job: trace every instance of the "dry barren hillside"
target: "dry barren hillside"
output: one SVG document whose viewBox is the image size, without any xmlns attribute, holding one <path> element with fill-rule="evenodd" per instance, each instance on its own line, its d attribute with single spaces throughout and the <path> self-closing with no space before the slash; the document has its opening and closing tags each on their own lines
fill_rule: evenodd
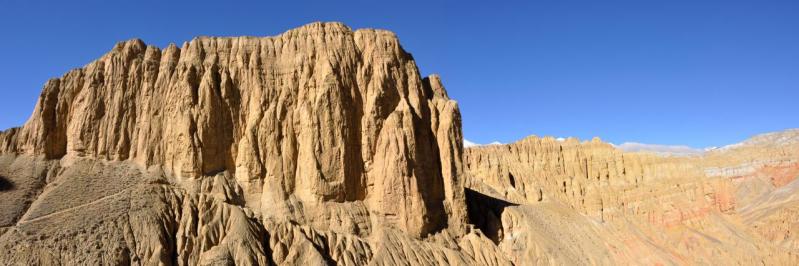
<svg viewBox="0 0 799 266">
<path fill-rule="evenodd" d="M 437 76 L 421 77 L 411 54 L 403 50 L 396 36 L 389 31 L 367 29 L 353 30 L 339 23 L 313 23 L 273 37 L 200 37 L 181 45 L 158 48 L 137 40 L 121 42 L 101 58 L 47 82 L 29 120 L 20 127 L 0 132 L 0 265 L 370 265 L 705 264 L 796 264 L 799 260 L 797 177 L 799 170 L 798 130 L 775 133 L 696 156 L 674 157 L 642 153 L 625 153 L 597 139 L 586 142 L 530 137 L 513 144 L 463 149 L 460 112 Z"/>
<path fill-rule="evenodd" d="M 497 242 L 506 255 L 515 263 L 562 264 L 740 264 L 793 265 L 799 260 L 796 233 L 799 228 L 797 213 L 799 189 L 799 129 L 760 135 L 745 142 L 693 156 L 669 156 L 658 153 L 626 153 L 598 139 L 582 142 L 575 139 L 557 140 L 553 138 L 530 137 L 509 145 L 494 145 L 470 148 L 465 151 L 464 164 L 468 189 L 501 199 L 508 204 L 482 221 L 472 220 Z"/>
</svg>

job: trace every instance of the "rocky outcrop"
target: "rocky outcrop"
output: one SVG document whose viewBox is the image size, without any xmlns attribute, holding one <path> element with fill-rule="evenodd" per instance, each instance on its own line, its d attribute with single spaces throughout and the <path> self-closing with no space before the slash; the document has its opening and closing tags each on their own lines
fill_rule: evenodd
<svg viewBox="0 0 799 266">
<path fill-rule="evenodd" d="M 774 137 L 784 142 L 764 141 L 748 141 L 759 144 L 716 150 L 703 155 L 673 156 L 642 152 L 624 152 L 597 139 L 581 142 L 576 139 L 539 138 L 532 136 L 512 144 L 474 147 L 465 150 L 464 165 L 469 189 L 514 203 L 487 216 L 489 221 L 476 224 L 484 231 L 492 233 L 502 250 L 517 264 L 643 264 L 790 264 L 799 261 L 795 248 L 795 212 L 793 185 L 784 185 L 795 178 L 792 164 L 799 156 L 783 137 Z M 757 173 L 764 186 L 784 186 L 777 190 L 759 189 L 742 185 L 741 174 Z"/>
<path fill-rule="evenodd" d="M 540 138 L 532 136 L 513 144 L 471 148 L 466 151 L 465 164 L 470 181 L 469 185 L 479 190 L 486 190 L 478 185 L 487 185 L 487 189 L 515 202 L 530 204 L 547 200 L 557 200 L 584 214 L 596 217 L 603 221 L 632 215 L 645 217 L 655 223 L 667 224 L 682 221 L 711 210 L 727 212 L 735 208 L 735 204 L 731 182 L 722 178 L 704 178 L 702 166 L 692 163 L 692 157 L 663 157 L 651 154 L 625 153 L 597 139 L 581 143 L 575 139 L 560 141 L 550 137 Z M 663 207 L 664 201 L 675 202 Z"/>
<path fill-rule="evenodd" d="M 159 166 L 169 175 L 181 180 L 201 178 L 223 172 L 232 173 L 244 191 L 246 205 L 260 212 L 260 206 L 269 206 L 270 211 L 262 213 L 292 220 L 302 219 L 302 209 L 323 203 L 363 201 L 371 211 L 386 219 L 385 223 L 394 225 L 414 235 L 423 236 L 447 226 L 448 216 L 441 204 L 457 215 L 451 220 L 458 221 L 457 212 L 463 208 L 463 197 L 451 188 L 459 184 L 457 173 L 460 162 L 460 123 L 457 105 L 447 97 L 437 77 L 421 78 L 411 55 L 403 51 L 394 33 L 378 30 L 351 30 L 344 25 L 333 23 L 314 23 L 275 37 L 197 38 L 178 47 L 173 44 L 162 50 L 138 40 L 119 43 L 112 51 L 96 61 L 47 83 L 31 118 L 24 127 L 7 132 L 1 148 L 5 151 L 57 159 L 67 156 L 94 158 L 113 161 L 132 161 L 144 167 Z"/>
<path fill-rule="evenodd" d="M 438 76 L 421 77 L 412 56 L 403 50 L 396 36 L 389 31 L 366 29 L 354 31 L 340 23 L 313 23 L 273 37 L 199 37 L 179 47 L 173 44 L 163 49 L 135 40 L 121 42 L 100 59 L 46 83 L 32 115 L 24 126 L 0 133 L 0 174 L 9 191 L 1 194 L 11 202 L 3 207 L 0 264 L 245 264 L 329 264 L 358 265 L 380 261 L 391 264 L 401 261 L 424 263 L 489 261 L 500 264 L 506 262 L 499 253 L 483 254 L 482 236 L 468 230 L 462 175 L 462 138 L 460 114 L 456 102 L 449 99 Z"/>
<path fill-rule="evenodd" d="M 795 254 L 799 252 L 799 237 L 796 233 L 799 229 L 797 208 L 799 208 L 799 163 L 799 130 L 794 129 L 758 135 L 738 144 L 730 145 L 710 153 L 703 159 L 708 175 L 722 176 L 731 180 L 736 188 L 736 196 L 740 201 L 738 212 L 744 223 L 751 227 L 761 237 L 781 248 Z"/>
</svg>

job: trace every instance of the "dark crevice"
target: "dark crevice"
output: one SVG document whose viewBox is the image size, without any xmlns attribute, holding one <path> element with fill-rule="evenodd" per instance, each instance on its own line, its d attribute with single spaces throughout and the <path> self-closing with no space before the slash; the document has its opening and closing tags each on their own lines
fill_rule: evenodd
<svg viewBox="0 0 799 266">
<path fill-rule="evenodd" d="M 329 245 L 315 242 L 311 237 L 307 236 L 305 236 L 306 240 L 315 248 L 325 261 L 327 265 L 339 265 L 336 261 L 332 256 L 331 257 L 332 253 L 330 250 Z M 323 242 L 327 242 L 327 239 L 323 236 L 316 236 Z"/>
<path fill-rule="evenodd" d="M 268 265 L 278 265 L 274 260 L 273 256 L 274 256 L 273 251 L 270 245 L 270 238 L 272 237 L 269 232 L 265 227 L 263 223 L 255 219 L 254 223 L 255 223 L 259 231 L 261 231 L 262 239 L 261 243 L 263 247 L 264 255 L 266 258 Z"/>
<path fill-rule="evenodd" d="M 467 209 L 469 220 L 489 238 L 497 245 L 503 238 L 503 231 L 501 219 L 502 215 L 506 207 L 518 206 L 518 204 L 513 203 L 500 199 L 489 196 L 468 188 L 466 188 L 465 193 L 467 205 Z"/>
<path fill-rule="evenodd" d="M 508 172 L 508 177 L 511 187 L 516 188 L 516 182 L 515 178 L 512 173 Z"/>
<path fill-rule="evenodd" d="M 0 177 L 0 191 L 7 191 L 14 190 L 16 186 L 14 186 L 16 185 L 5 177 L 1 176 Z"/>
<path fill-rule="evenodd" d="M 170 253 L 169 251 L 169 262 L 173 264 L 171 265 L 180 265 L 179 262 L 179 254 L 176 240 L 172 240 L 169 244 L 170 244 L 170 249 L 172 249 Z"/>
</svg>

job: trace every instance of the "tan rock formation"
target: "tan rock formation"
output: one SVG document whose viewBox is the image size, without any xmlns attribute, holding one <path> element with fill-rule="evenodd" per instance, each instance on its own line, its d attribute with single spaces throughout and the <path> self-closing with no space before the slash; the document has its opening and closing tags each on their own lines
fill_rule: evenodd
<svg viewBox="0 0 799 266">
<path fill-rule="evenodd" d="M 472 264 L 476 261 L 508 262 L 496 253 L 482 254 L 481 236 L 468 232 L 462 181 L 462 138 L 458 105 L 449 99 L 437 75 L 422 79 L 411 55 L 405 52 L 392 32 L 368 29 L 353 31 L 340 23 L 313 23 L 274 37 L 197 38 L 180 46 L 171 45 L 163 50 L 135 39 L 117 44 L 112 51 L 84 67 L 48 81 L 29 121 L 23 127 L 0 133 L 0 175 L 10 188 L 0 196 L 8 201 L 3 206 L 0 264 L 228 264 L 331 264 L 360 265 L 372 262 L 434 263 L 446 262 Z M 443 234 L 445 241 L 420 240 Z"/>
<path fill-rule="evenodd" d="M 744 223 L 752 227 L 757 233 L 768 241 L 795 254 L 799 253 L 799 222 L 799 180 L 799 129 L 783 131 L 759 135 L 741 143 L 729 146 L 712 152 L 705 157 L 706 171 L 709 175 L 722 176 L 731 180 L 737 189 L 736 195 L 740 202 L 738 211 Z"/>
<path fill-rule="evenodd" d="M 337 23 L 315 23 L 274 37 L 260 38 L 197 38 L 179 48 L 173 45 L 161 50 L 137 40 L 124 42 L 95 62 L 48 82 L 29 122 L 22 129 L 9 131 L 15 138 L 6 138 L 3 150 L 55 159 L 65 156 L 86 157 L 115 161 L 133 161 L 144 167 L 159 166 L 168 174 L 181 180 L 196 179 L 222 172 L 233 173 L 244 190 L 247 205 L 259 210 L 258 206 L 268 205 L 277 217 L 301 216 L 301 210 L 286 204 L 293 201 L 306 207 L 327 202 L 365 201 L 371 210 L 389 218 L 388 222 L 421 237 L 446 225 L 446 216 L 439 204 L 464 205 L 448 188 L 446 200 L 442 175 L 447 175 L 447 182 L 457 182 L 460 132 L 457 106 L 447 98 L 437 78 L 422 80 L 410 55 L 402 50 L 396 37 L 391 32 L 375 30 L 353 31 Z"/>
<path fill-rule="evenodd" d="M 758 136 L 737 147 L 718 150 L 702 156 L 666 156 L 650 153 L 626 153 L 596 139 L 586 142 L 570 139 L 559 141 L 553 138 L 530 137 L 512 144 L 467 148 L 464 159 L 468 188 L 521 205 L 509 204 L 487 221 L 472 220 L 498 242 L 500 246 L 515 263 L 556 264 L 794 264 L 799 260 L 796 236 L 790 232 L 797 230 L 794 186 L 799 188 L 794 162 L 799 158 L 799 152 L 784 134 L 795 134 L 789 131 L 766 140 Z M 741 174 L 755 174 L 771 188 L 757 190 L 742 184 Z M 779 245 L 772 244 L 779 238 Z"/>
<path fill-rule="evenodd" d="M 121 43 L 96 61 L 47 82 L 30 119 L 22 127 L 0 132 L 0 265 L 405 265 L 768 264 L 796 264 L 799 260 L 798 214 L 799 130 L 770 134 L 699 156 L 681 157 L 642 153 L 625 153 L 597 139 L 586 142 L 530 137 L 513 144 L 464 149 L 458 104 L 449 98 L 438 76 L 421 77 L 412 56 L 403 50 L 393 32 L 366 29 L 353 31 L 340 23 L 313 23 L 274 37 L 199 37 L 178 47 L 173 44 L 161 50 L 136 39 Z"/>
</svg>

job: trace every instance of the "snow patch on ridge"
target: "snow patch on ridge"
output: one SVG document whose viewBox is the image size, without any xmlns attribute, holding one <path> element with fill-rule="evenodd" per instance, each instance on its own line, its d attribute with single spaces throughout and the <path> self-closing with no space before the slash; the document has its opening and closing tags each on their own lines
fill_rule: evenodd
<svg viewBox="0 0 799 266">
<path fill-rule="evenodd" d="M 505 144 L 497 141 L 496 141 L 486 144 L 481 144 L 472 142 L 467 139 L 464 139 L 463 146 L 465 148 L 475 147 L 484 146 L 498 145 L 502 145 Z"/>
<path fill-rule="evenodd" d="M 669 145 L 649 144 L 633 142 L 626 142 L 619 145 L 613 145 L 617 148 L 627 152 L 650 152 L 663 155 L 680 156 L 699 155 L 703 154 L 707 150 L 703 149 L 699 149 L 691 147 L 684 145 Z"/>
<path fill-rule="evenodd" d="M 464 139 L 463 143 L 463 147 L 466 148 L 478 146 L 480 146 L 481 145 L 470 141 L 466 139 Z"/>
</svg>

